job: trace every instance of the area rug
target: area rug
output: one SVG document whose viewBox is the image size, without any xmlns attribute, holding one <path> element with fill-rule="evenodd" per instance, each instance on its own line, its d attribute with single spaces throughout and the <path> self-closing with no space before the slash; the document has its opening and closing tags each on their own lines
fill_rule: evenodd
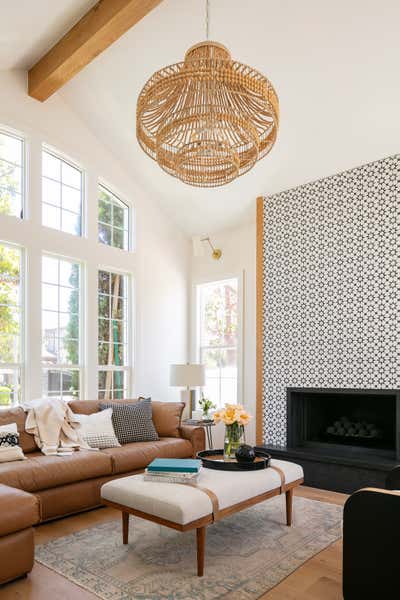
<svg viewBox="0 0 400 600">
<path fill-rule="evenodd" d="M 194 531 L 182 533 L 131 516 L 129 545 L 123 546 L 120 520 L 115 520 L 36 546 L 36 560 L 105 600 L 254 600 L 275 586 L 310 558 L 331 544 L 341 536 L 342 507 L 299 497 L 294 498 L 294 521 L 291 529 L 285 526 L 284 497 L 277 497 L 207 527 L 205 575 L 202 579 L 196 576 L 196 544 Z"/>
</svg>

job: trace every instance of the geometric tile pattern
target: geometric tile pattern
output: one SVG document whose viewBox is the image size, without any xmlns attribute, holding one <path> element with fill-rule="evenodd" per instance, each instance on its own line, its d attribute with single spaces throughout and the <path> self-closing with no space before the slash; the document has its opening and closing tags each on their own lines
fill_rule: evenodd
<svg viewBox="0 0 400 600">
<path fill-rule="evenodd" d="M 265 443 L 286 444 L 286 387 L 364 388 L 400 388 L 400 154 L 265 198 L 263 208 L 263 428 Z"/>
</svg>

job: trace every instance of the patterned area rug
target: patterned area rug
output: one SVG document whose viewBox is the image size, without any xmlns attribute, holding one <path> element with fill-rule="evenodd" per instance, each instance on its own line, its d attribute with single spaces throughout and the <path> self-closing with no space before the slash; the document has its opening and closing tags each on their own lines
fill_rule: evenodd
<svg viewBox="0 0 400 600">
<path fill-rule="evenodd" d="M 331 544 L 341 536 L 342 507 L 298 497 L 294 498 L 294 524 L 290 529 L 284 525 L 284 497 L 277 497 L 225 519 L 209 527 L 207 531 L 205 573 L 203 578 L 196 577 L 196 553 L 195 532 L 180 533 L 131 516 L 129 545 L 123 546 L 120 520 L 114 520 L 36 547 L 36 560 L 105 600 L 254 600 L 276 585 L 310 558 Z"/>
</svg>

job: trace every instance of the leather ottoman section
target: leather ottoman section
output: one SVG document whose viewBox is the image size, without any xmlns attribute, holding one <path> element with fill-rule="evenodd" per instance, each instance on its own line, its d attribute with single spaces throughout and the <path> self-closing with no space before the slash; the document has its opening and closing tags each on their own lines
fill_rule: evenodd
<svg viewBox="0 0 400 600">
<path fill-rule="evenodd" d="M 0 483 L 30 492 L 34 492 L 84 480 L 112 474 L 112 465 L 110 456 L 101 451 L 82 450 L 74 453 L 70 456 L 46 456 L 40 453 L 29 454 L 26 460 L 0 464 Z"/>
<path fill-rule="evenodd" d="M 123 475 L 118 474 L 92 479 L 41 491 L 34 494 L 40 501 L 40 518 L 42 522 L 65 516 L 98 507 L 102 505 L 100 493 L 101 486 L 105 483 L 111 480 L 139 473 L 140 471 L 135 470 Z"/>
<path fill-rule="evenodd" d="M 0 538 L 0 583 L 2 584 L 24 575 L 32 570 L 34 559 L 34 536 L 33 527 L 28 528 Z"/>
<path fill-rule="evenodd" d="M 172 437 L 174 438 L 161 438 L 157 441 L 147 442 L 136 442 L 124 445 L 118 448 L 110 448 L 103 451 L 111 457 L 113 462 L 113 473 L 123 473 L 134 470 L 140 470 L 145 468 L 155 457 L 166 458 L 185 458 L 192 457 L 193 453 L 193 446 L 188 440 Z"/>
<path fill-rule="evenodd" d="M 24 491 L 0 484 L 0 536 L 5 536 L 27 528 L 39 522 L 40 517 L 39 510 L 39 500 L 33 495 Z"/>
</svg>

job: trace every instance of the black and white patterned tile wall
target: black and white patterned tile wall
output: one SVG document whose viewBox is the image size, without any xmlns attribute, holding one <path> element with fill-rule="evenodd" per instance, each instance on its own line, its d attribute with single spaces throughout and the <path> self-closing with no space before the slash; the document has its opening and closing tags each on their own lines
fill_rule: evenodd
<svg viewBox="0 0 400 600">
<path fill-rule="evenodd" d="M 264 295 L 263 318 L 263 429 L 265 443 L 286 444 L 286 387 L 366 388 L 400 388 L 400 154 L 338 174 L 264 199 L 263 222 L 263 277 Z"/>
</svg>

